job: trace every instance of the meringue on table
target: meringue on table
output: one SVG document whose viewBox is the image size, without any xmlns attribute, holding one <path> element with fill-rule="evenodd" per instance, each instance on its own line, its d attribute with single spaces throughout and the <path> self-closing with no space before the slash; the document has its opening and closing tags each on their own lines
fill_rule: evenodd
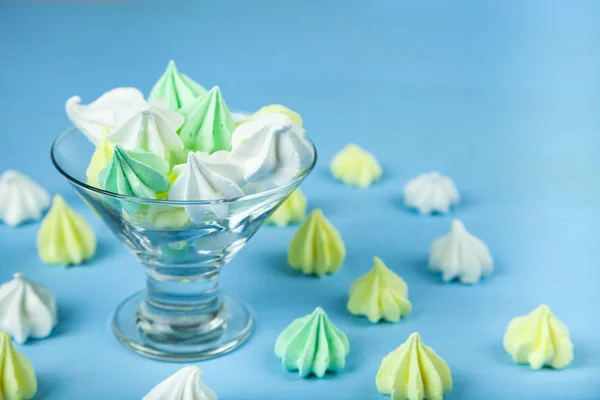
<svg viewBox="0 0 600 400">
<path fill-rule="evenodd" d="M 18 343 L 24 343 L 29 337 L 39 339 L 49 336 L 53 328 L 57 323 L 57 315 L 56 300 L 53 294 L 44 286 L 28 279 L 21 273 L 15 273 L 12 280 L 0 286 L 0 331 L 7 331 Z"/>
<path fill-rule="evenodd" d="M 491 274 L 493 271 L 493 260 L 488 248 L 484 242 L 470 234 L 459 220 L 455 219 L 452 223 L 451 233 L 435 240 L 431 245 L 429 263 L 430 269 L 442 273 L 442 279 L 445 281 L 450 281 L 454 279 L 459 279 L 461 283 L 472 284 L 476 283 L 484 276 Z"/>
<path fill-rule="evenodd" d="M 165 380 L 160 383 L 149 392 L 142 400 L 218 400 L 217 395 L 202 382 L 202 372 L 198 367 L 192 366 L 187 366 L 182 368 L 177 372 Z"/>
<path fill-rule="evenodd" d="M 14 348 L 10 336 L 7 332 L 0 331 L 0 399 L 5 400 L 27 400 L 33 398 L 37 391 L 37 381 L 33 366 L 25 356 Z"/>
<path fill-rule="evenodd" d="M 417 209 L 423 215 L 431 214 L 433 212 L 445 213 L 449 211 L 451 206 L 456 205 L 460 200 L 460 196 L 456 188 L 452 179 L 441 175 L 434 170 L 433 172 L 422 174 L 410 180 L 404 187 L 404 199 L 407 206 Z"/>
<path fill-rule="evenodd" d="M 42 213 L 50 206 L 50 197 L 46 190 L 26 176 L 16 171 L 8 170 L 3 173 L 0 177 L 0 220 L 9 226 L 13 227 L 30 220 L 38 220 L 42 217 Z"/>
</svg>

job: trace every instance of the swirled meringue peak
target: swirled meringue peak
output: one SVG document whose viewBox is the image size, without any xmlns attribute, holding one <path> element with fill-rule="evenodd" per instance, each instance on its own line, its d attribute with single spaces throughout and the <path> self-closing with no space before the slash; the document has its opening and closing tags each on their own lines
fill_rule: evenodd
<svg viewBox="0 0 600 400">
<path fill-rule="evenodd" d="M 410 313 L 412 309 L 412 305 L 408 298 L 408 287 L 403 279 L 392 271 L 384 264 L 380 258 L 374 257 L 374 267 L 366 274 L 355 281 L 352 285 L 349 292 L 349 299 L 347 305 L 348 310 L 355 315 L 363 315 L 367 317 L 370 322 L 374 323 L 378 322 L 382 319 L 389 322 L 399 322 L 401 317 Z"/>
<path fill-rule="evenodd" d="M 117 127 L 114 132 L 107 137 L 112 144 L 120 146 L 128 150 L 144 150 L 155 154 L 168 160 L 175 153 L 183 150 L 184 146 L 177 133 L 184 121 L 183 117 L 178 113 L 165 108 L 163 101 L 155 101 L 148 103 L 142 101 L 117 115 Z"/>
<path fill-rule="evenodd" d="M 88 223 L 72 209 L 68 205 L 60 195 L 56 195 L 53 200 L 52 207 L 42 222 L 37 237 L 37 247 L 40 258 L 47 264 L 57 264 L 66 266 L 80 264 L 94 256 L 96 249 L 96 240 L 94 232 Z"/>
<path fill-rule="evenodd" d="M 318 307 L 310 314 L 294 320 L 278 337 L 275 346 L 275 355 L 282 360 L 283 367 L 290 371 L 298 371 L 301 377 L 306 377 L 313 374 L 320 378 L 324 376 L 327 371 L 336 371 L 345 368 L 345 358 L 350 349 L 349 342 L 345 334 L 338 329 L 330 320 L 322 308 Z"/>
<path fill-rule="evenodd" d="M 33 398 L 37 390 L 37 381 L 33 367 L 27 358 L 13 347 L 10 335 L 6 332 L 0 332 L 0 399 L 5 400 L 27 400 Z"/>
<path fill-rule="evenodd" d="M 149 101 L 162 100 L 170 110 L 177 111 L 181 108 L 193 102 L 198 97 L 206 93 L 206 89 L 202 86 L 194 81 L 186 75 L 179 72 L 173 60 L 171 60 L 163 74 L 155 84 L 149 96 Z"/>
<path fill-rule="evenodd" d="M 22 273 L 14 273 L 14 279 L 0 286 L 0 331 L 7 331 L 18 343 L 24 343 L 29 337 L 39 339 L 49 336 L 53 328 L 57 323 L 57 315 L 56 300 L 53 294 L 44 286 L 28 279 Z"/>
<path fill-rule="evenodd" d="M 278 186 L 290 182 L 302 170 L 309 167 L 315 157 L 313 146 L 304 136 L 303 129 L 296 124 L 286 115 L 277 113 L 273 114 L 267 113 L 259 116 L 246 123 L 241 124 L 235 129 L 232 139 L 232 160 L 243 166 L 245 181 L 254 182 L 268 181 L 273 186 Z"/>
<path fill-rule="evenodd" d="M 121 110 L 128 108 L 144 99 L 142 94 L 139 90 L 129 87 L 119 87 L 111 90 L 105 93 L 93 102 L 87 105 L 82 105 L 80 96 L 73 96 L 66 101 L 65 108 L 67 116 L 76 127 L 95 145 L 107 134 L 113 131 L 116 126 L 116 114 Z"/>
<path fill-rule="evenodd" d="M 442 400 L 445 393 L 451 391 L 453 384 L 451 372 L 445 361 L 436 354 L 434 350 L 423 344 L 419 333 L 412 333 L 406 342 L 390 353 L 383 359 L 376 378 L 376 383 L 378 391 L 383 394 L 391 394 L 392 400 Z"/>
<path fill-rule="evenodd" d="M 370 153 L 366 151 L 356 144 L 348 144 L 338 153 L 334 157 L 331 162 L 330 169 L 334 177 L 349 186 L 355 186 L 363 189 L 367 188 L 380 179 L 383 173 L 380 165 L 374 156 Z"/>
<path fill-rule="evenodd" d="M 221 150 L 231 151 L 231 137 L 235 127 L 235 123 L 231 114 L 225 102 L 222 97 L 219 87 L 215 86 L 210 91 L 196 99 L 188 105 L 181 109 L 180 113 L 184 116 L 185 120 L 179 131 L 180 136 L 186 149 L 210 153 Z"/>
<path fill-rule="evenodd" d="M 417 209 L 421 214 L 426 215 L 434 212 L 445 213 L 449 211 L 450 207 L 457 204 L 460 200 L 460 196 L 456 188 L 452 179 L 441 175 L 434 170 L 433 172 L 422 174 L 410 180 L 404 187 L 404 192 L 405 204 L 410 207 Z"/>
<path fill-rule="evenodd" d="M 217 400 L 217 395 L 202 382 L 203 375 L 200 369 L 194 366 L 187 366 L 182 368 L 177 372 L 160 383 L 149 392 L 142 400 Z"/>
<path fill-rule="evenodd" d="M 538 370 L 545 366 L 557 369 L 563 368 L 570 364 L 574 357 L 573 344 L 570 339 L 568 329 L 552 312 L 548 306 L 542 304 L 528 315 L 513 319 L 508 326 L 503 342 L 505 350 L 512 356 L 514 361 L 519 364 L 529 364 L 533 370 Z"/>
<path fill-rule="evenodd" d="M 98 179 L 99 175 L 102 170 L 108 163 L 112 157 L 114 147 L 106 138 L 102 138 L 96 147 L 89 164 L 86 170 L 86 178 L 88 184 L 97 188 L 100 188 L 100 184 Z"/>
<path fill-rule="evenodd" d="M 444 236 L 435 240 L 432 244 L 430 250 L 429 265 L 431 270 L 442 273 L 442 279 L 447 282 L 455 279 L 459 279 L 461 283 L 470 284 L 476 283 L 484 276 L 491 274 L 493 271 L 493 259 L 486 244 L 482 241 L 469 233 L 463 224 L 460 220 L 455 219 L 452 223 L 451 232 Z"/>
<path fill-rule="evenodd" d="M 116 146 L 114 150 L 112 158 L 99 175 L 99 182 L 102 189 L 118 194 L 133 197 L 149 199 L 156 199 L 158 194 L 168 191 L 170 187 L 170 182 L 167 176 L 169 169 L 168 163 L 162 158 L 154 154 L 143 151 L 125 150 L 120 146 Z"/>
<path fill-rule="evenodd" d="M 47 191 L 25 175 L 13 170 L 7 170 L 0 177 L 0 220 L 9 226 L 13 227 L 27 221 L 38 220 L 42 217 L 42 213 L 50 206 L 50 197 Z"/>
<path fill-rule="evenodd" d="M 174 167 L 174 171 L 177 176 L 169 192 L 169 200 L 191 201 L 233 199 L 245 195 L 238 184 L 242 174 L 237 166 L 226 161 L 228 157 L 228 152 L 218 152 L 211 155 L 198 152 L 190 152 L 186 164 Z M 200 205 L 185 206 L 192 222 L 198 222 L 202 221 L 207 211 L 207 207 Z M 226 203 L 208 208 L 217 215 L 224 216 L 228 209 Z"/>
<path fill-rule="evenodd" d="M 337 230 L 324 216 L 321 209 L 317 209 L 310 213 L 294 235 L 290 244 L 288 252 L 288 262 L 293 269 L 299 270 L 305 274 L 311 274 L 320 276 L 337 271 L 342 266 L 346 253 L 345 245 L 340 234 Z"/>
</svg>

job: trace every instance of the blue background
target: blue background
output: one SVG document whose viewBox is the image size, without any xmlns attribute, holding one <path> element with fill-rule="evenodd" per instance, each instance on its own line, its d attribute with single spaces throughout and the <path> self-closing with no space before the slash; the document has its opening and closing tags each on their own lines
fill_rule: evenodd
<svg viewBox="0 0 600 400">
<path fill-rule="evenodd" d="M 321 152 L 319 165 L 303 186 L 311 209 L 319 207 L 341 232 L 349 251 L 344 267 L 337 274 L 320 279 L 298 275 L 287 266 L 286 249 L 295 228 L 264 227 L 223 272 L 223 289 L 247 301 L 257 317 L 256 332 L 245 346 L 230 355 L 201 363 L 207 384 L 223 399 L 382 399 L 373 382 L 381 359 L 415 331 L 450 364 L 456 387 L 446 399 L 589 400 L 600 398 L 599 282 L 598 245 L 600 218 L 599 148 L 600 116 L 600 3 L 596 1 L 398 1 L 149 1 L 1 3 L 0 16 L 0 170 L 17 169 L 33 177 L 53 193 L 59 193 L 94 226 L 100 248 L 89 265 L 68 269 L 43 265 L 35 251 L 36 222 L 14 230 L 0 225 L 0 281 L 6 281 L 18 270 L 50 287 L 59 300 L 60 323 L 50 338 L 17 347 L 34 363 L 39 381 L 39 399 L 136 400 L 182 366 L 143 359 L 117 343 L 109 329 L 108 316 L 122 299 L 143 286 L 143 269 L 79 199 L 49 162 L 50 142 L 69 125 L 63 109 L 66 98 L 78 94 L 86 103 L 110 88 L 128 84 L 147 92 L 173 57 L 181 70 L 208 87 L 219 83 L 230 108 L 252 110 L 269 103 L 282 103 L 302 113 L 307 131 Z M 346 370 L 322 380 L 304 380 L 282 369 L 272 350 L 277 335 L 292 319 L 309 312 L 321 305 L 352 342 Z M 535 372 L 513 364 L 502 348 L 502 337 L 509 319 L 525 313 L 546 302 L 570 329 L 577 357 L 567 370 Z M 498 265 L 493 276 L 475 287 L 444 283 L 425 269 L 431 240 L 447 232 L 453 217 L 461 218 L 469 230 L 487 242 Z M 407 281 L 415 312 L 400 323 L 373 325 L 344 311 L 350 283 L 369 269 L 376 254 Z M 423 217 L 402 208 L 401 188 L 407 179 L 433 168 L 454 179 L 465 200 L 451 216 Z M 333 181 L 328 172 L 329 159 L 348 142 L 356 142 L 376 155 L 385 168 L 385 178 L 369 190 L 351 189 Z"/>
</svg>

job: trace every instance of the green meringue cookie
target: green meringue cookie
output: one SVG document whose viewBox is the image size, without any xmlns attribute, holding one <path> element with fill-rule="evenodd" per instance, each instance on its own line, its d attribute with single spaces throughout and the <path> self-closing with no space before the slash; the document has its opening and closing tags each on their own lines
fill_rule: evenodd
<svg viewBox="0 0 600 400">
<path fill-rule="evenodd" d="M 235 128 L 235 124 L 231 114 L 225 102 L 222 97 L 219 87 L 215 86 L 208 92 L 180 110 L 185 119 L 184 123 L 180 129 L 179 134 L 183 142 L 186 149 L 210 153 L 221 150 L 231 151 L 231 137 Z"/>
<path fill-rule="evenodd" d="M 345 368 L 345 358 L 349 351 L 349 342 L 345 334 L 335 327 L 322 308 L 318 307 L 311 314 L 294 320 L 289 327 L 284 330 L 277 339 L 275 346 L 275 353 L 282 361 L 284 367 L 289 371 L 299 371 L 300 377 L 306 377 L 313 374 L 320 378 L 324 376 L 326 372 L 339 370 Z"/>
<path fill-rule="evenodd" d="M 114 150 L 113 156 L 104 169 L 100 172 L 99 179 L 100 186 L 105 190 L 122 195 L 150 199 L 156 199 L 158 194 L 168 191 L 170 187 L 170 182 L 166 175 L 169 173 L 169 165 L 167 161 L 157 155 L 143 151 L 125 150 L 121 147 L 117 145 Z"/>
<path fill-rule="evenodd" d="M 149 101 L 158 100 L 163 100 L 169 109 L 176 111 L 185 106 L 191 103 L 198 97 L 206 93 L 206 89 L 202 86 L 194 81 L 186 75 L 179 72 L 173 60 L 171 60 L 163 74 L 155 84 L 149 96 Z"/>
</svg>

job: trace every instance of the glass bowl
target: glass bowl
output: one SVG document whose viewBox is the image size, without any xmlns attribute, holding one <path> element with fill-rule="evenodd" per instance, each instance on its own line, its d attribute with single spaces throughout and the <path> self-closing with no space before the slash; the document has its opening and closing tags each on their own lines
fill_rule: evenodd
<svg viewBox="0 0 600 400">
<path fill-rule="evenodd" d="M 52 146 L 51 155 L 54 165 L 86 203 L 137 258 L 146 271 L 146 289 L 131 295 L 118 306 L 112 317 L 112 329 L 117 339 L 127 347 L 147 357 L 171 361 L 194 361 L 222 355 L 241 345 L 251 335 L 254 318 L 244 303 L 219 291 L 220 270 L 239 252 L 277 206 L 287 198 L 310 173 L 316 164 L 317 154 L 315 148 L 312 164 L 289 183 L 266 191 L 230 200 L 204 201 L 183 201 L 149 200 L 123 196 L 93 187 L 86 183 L 86 170 L 95 148 L 80 131 L 73 128 L 57 137 Z"/>
</svg>

